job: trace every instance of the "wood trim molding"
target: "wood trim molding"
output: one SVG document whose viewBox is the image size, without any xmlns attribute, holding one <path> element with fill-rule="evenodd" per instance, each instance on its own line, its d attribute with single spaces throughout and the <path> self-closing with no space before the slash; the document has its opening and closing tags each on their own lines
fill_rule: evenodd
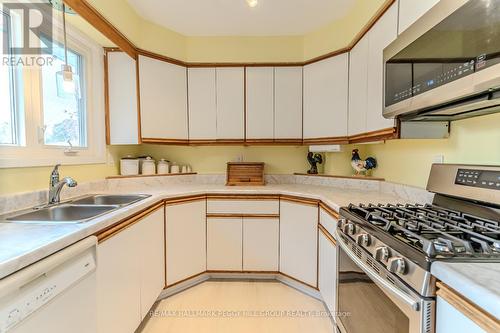
<svg viewBox="0 0 500 333">
<path fill-rule="evenodd" d="M 339 219 L 339 213 L 331 208 L 326 204 L 322 201 L 319 203 L 319 207 L 322 209 L 333 218 L 337 220 Z"/>
<path fill-rule="evenodd" d="M 315 177 L 334 178 L 345 179 L 364 180 L 381 181 L 385 181 L 385 179 L 383 178 L 378 177 L 362 176 L 344 176 L 338 175 L 318 174 L 297 173 L 294 173 L 294 175 L 301 176 Z"/>
<path fill-rule="evenodd" d="M 179 173 L 163 174 L 143 175 L 144 174 L 134 175 L 123 175 L 107 176 L 106 179 L 117 179 L 136 178 L 140 178 L 157 177 L 161 177 L 178 176 L 182 176 L 195 175 L 198 173 L 194 172 L 189 172 L 191 173 Z"/>
<path fill-rule="evenodd" d="M 206 200 L 206 195 L 190 195 L 192 196 L 187 196 L 171 198 L 167 199 L 164 200 L 165 205 L 168 206 L 180 204 L 197 201 L 204 200 Z"/>
<path fill-rule="evenodd" d="M 257 219 L 275 219 L 280 217 L 280 215 L 278 214 L 251 214 L 231 213 L 207 213 L 206 216 L 208 218 L 236 218 Z"/>
<path fill-rule="evenodd" d="M 105 106 L 104 110 L 105 118 L 105 139 L 106 145 L 111 145 L 110 130 L 110 118 L 109 83 L 109 75 L 108 56 L 108 52 L 105 48 L 103 59 L 104 71 L 104 102 Z"/>
<path fill-rule="evenodd" d="M 297 203 L 307 205 L 315 206 L 319 206 L 319 200 L 301 197 L 297 196 L 287 195 L 281 195 L 279 200 Z"/>
<path fill-rule="evenodd" d="M 169 285 L 167 284 L 166 279 L 166 274 L 165 277 L 165 285 L 164 289 L 170 288 L 185 282 L 189 280 L 193 279 L 202 275 L 206 273 L 206 271 L 201 271 L 203 272 L 198 273 L 183 279 L 175 282 Z"/>
<path fill-rule="evenodd" d="M 374 141 L 380 141 L 384 140 L 397 139 L 399 136 L 397 129 L 397 127 L 391 127 L 384 129 L 363 133 L 351 136 L 348 137 L 349 143 L 358 143 Z"/>
<path fill-rule="evenodd" d="M 85 0 L 64 0 L 64 3 L 70 7 L 90 24 L 130 56 L 135 59 L 137 58 L 136 46 L 116 28 Z"/>
<path fill-rule="evenodd" d="M 281 272 L 277 273 L 287 278 L 302 284 L 315 290 L 319 291 L 319 288 L 317 286 L 311 285 L 303 281 L 289 275 L 285 273 Z"/>
<path fill-rule="evenodd" d="M 337 245 L 335 238 L 330 234 L 326 228 L 319 223 L 318 224 L 318 228 L 321 233 L 335 246 Z"/>
<path fill-rule="evenodd" d="M 135 214 L 120 221 L 105 229 L 98 232 L 98 233 L 94 234 L 97 238 L 99 243 L 103 242 L 117 234 L 136 223 L 141 219 L 149 215 L 159 209 L 164 207 L 163 201 L 154 204 Z"/>
<path fill-rule="evenodd" d="M 455 308 L 487 332 L 495 333 L 493 332 L 500 332 L 500 321 L 492 315 L 488 313 L 477 305 L 461 295 L 453 289 L 442 282 L 438 281 L 437 284 L 437 290 L 436 294 Z"/>
<path fill-rule="evenodd" d="M 281 195 L 255 194 L 207 194 L 206 198 L 209 200 L 279 200 Z"/>
<path fill-rule="evenodd" d="M 153 138 L 146 138 L 142 137 L 142 143 L 158 144 L 171 145 L 188 145 L 190 140 L 186 139 L 173 139 Z"/>
</svg>

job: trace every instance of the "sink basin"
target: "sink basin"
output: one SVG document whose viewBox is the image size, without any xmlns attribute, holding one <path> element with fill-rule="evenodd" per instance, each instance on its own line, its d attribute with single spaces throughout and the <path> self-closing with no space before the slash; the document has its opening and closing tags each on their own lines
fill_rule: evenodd
<svg viewBox="0 0 500 333">
<path fill-rule="evenodd" d="M 149 197 L 149 195 L 94 195 L 78 199 L 72 202 L 72 204 L 77 205 L 118 205 L 122 206 L 131 204 Z"/>
<path fill-rule="evenodd" d="M 117 205 L 85 205 L 63 204 L 55 206 L 43 208 L 7 218 L 8 221 L 23 223 L 76 223 L 85 221 L 121 207 Z"/>
</svg>

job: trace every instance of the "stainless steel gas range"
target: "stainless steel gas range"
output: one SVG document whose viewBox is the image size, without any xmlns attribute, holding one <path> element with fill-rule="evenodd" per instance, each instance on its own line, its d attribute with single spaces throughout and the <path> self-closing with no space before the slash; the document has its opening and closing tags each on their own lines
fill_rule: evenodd
<svg viewBox="0 0 500 333">
<path fill-rule="evenodd" d="M 368 204 L 350 205 L 341 209 L 337 231 L 338 243 L 337 312 L 347 315 L 338 316 L 337 322 L 339 330 L 344 333 L 406 333 L 434 333 L 435 303 L 435 280 L 430 272 L 433 261 L 489 261 L 500 262 L 500 167 L 463 165 L 433 164 L 427 186 L 429 191 L 436 193 L 432 204 Z"/>
</svg>

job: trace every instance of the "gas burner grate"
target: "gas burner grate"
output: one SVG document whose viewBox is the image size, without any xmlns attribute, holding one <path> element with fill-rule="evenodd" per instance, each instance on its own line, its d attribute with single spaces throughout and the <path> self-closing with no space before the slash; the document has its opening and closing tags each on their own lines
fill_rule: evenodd
<svg viewBox="0 0 500 333">
<path fill-rule="evenodd" d="M 500 256 L 500 221 L 490 220 L 453 210 L 430 204 L 390 204 L 384 205 L 383 204 L 369 204 L 349 205 L 348 210 L 370 224 L 382 229 L 399 240 L 423 252 L 429 257 L 486 256 Z"/>
</svg>

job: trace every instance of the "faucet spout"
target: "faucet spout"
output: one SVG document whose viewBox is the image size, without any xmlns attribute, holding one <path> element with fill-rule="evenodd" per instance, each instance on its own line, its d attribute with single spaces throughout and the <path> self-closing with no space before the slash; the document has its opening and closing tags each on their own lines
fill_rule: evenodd
<svg viewBox="0 0 500 333">
<path fill-rule="evenodd" d="M 58 169 L 59 165 L 56 165 L 53 171 L 52 171 L 50 179 L 49 194 L 48 204 L 50 205 L 60 203 L 60 193 L 65 184 L 69 187 L 73 187 L 77 186 L 77 182 L 73 178 L 69 177 L 65 177 L 61 180 L 59 180 L 59 176 Z"/>
</svg>

